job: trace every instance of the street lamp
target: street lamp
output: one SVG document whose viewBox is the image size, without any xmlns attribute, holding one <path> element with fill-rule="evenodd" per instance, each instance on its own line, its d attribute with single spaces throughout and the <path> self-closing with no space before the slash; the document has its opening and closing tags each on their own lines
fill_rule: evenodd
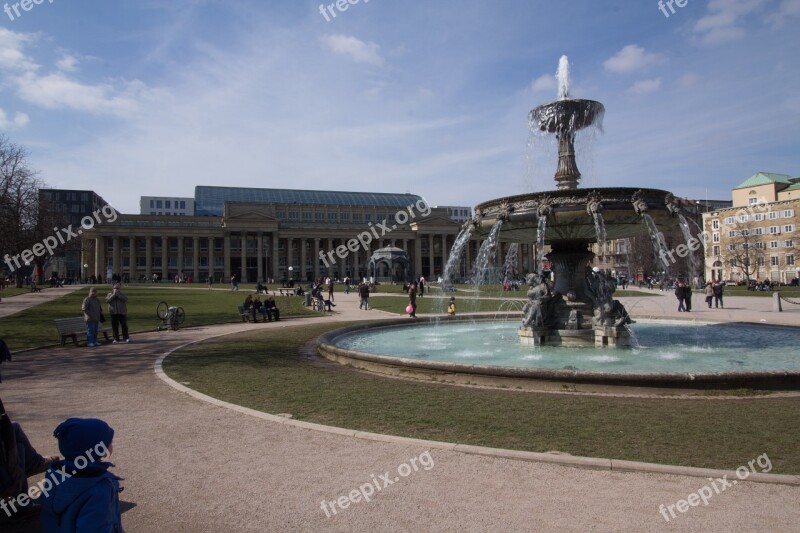
<svg viewBox="0 0 800 533">
<path fill-rule="evenodd" d="M 88 270 L 89 266 L 88 264 L 84 264 L 83 266 L 84 270 L 84 275 L 83 279 L 86 280 L 88 277 Z"/>
<path fill-rule="evenodd" d="M 290 286 L 292 285 L 293 277 L 293 270 L 294 270 L 292 266 L 289 266 L 288 269 L 289 274 L 288 275 L 289 280 L 288 281 Z"/>
</svg>

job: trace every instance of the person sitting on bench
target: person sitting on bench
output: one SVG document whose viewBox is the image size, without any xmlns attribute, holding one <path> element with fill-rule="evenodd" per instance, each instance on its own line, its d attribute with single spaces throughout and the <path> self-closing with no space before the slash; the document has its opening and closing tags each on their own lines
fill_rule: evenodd
<svg viewBox="0 0 800 533">
<path fill-rule="evenodd" d="M 329 299 L 324 299 L 322 291 L 322 283 L 313 288 L 312 293 L 312 297 L 321 302 L 326 306 L 328 311 L 332 311 L 331 307 L 336 305 Z"/>
<path fill-rule="evenodd" d="M 280 320 L 280 312 L 276 304 L 273 296 L 269 296 L 264 303 L 265 314 L 267 318 L 270 323 L 274 318 L 275 322 Z"/>
</svg>

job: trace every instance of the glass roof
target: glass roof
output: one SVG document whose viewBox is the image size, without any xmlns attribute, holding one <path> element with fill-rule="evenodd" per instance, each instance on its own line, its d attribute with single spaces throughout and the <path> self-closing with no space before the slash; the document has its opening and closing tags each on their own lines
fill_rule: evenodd
<svg viewBox="0 0 800 533">
<path fill-rule="evenodd" d="M 286 204 L 306 204 L 348 206 L 361 206 L 395 208 L 404 208 L 417 202 L 422 197 L 412 194 L 305 190 L 248 188 L 212 186 L 195 186 L 195 216 L 222 216 L 225 201 L 240 202 Z"/>
</svg>

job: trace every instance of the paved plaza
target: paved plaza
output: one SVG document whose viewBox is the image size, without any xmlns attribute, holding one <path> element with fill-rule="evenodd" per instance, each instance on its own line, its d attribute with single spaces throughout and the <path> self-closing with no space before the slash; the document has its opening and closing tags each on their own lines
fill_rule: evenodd
<svg viewBox="0 0 800 533">
<path fill-rule="evenodd" d="M 157 375 L 155 363 L 167 352 L 187 343 L 224 334 L 268 328 L 300 328 L 310 322 L 397 317 L 380 311 L 360 312 L 356 295 L 336 294 L 336 314 L 263 324 L 233 324 L 135 335 L 131 345 L 105 345 L 96 349 L 41 349 L 21 353 L 3 368 L 2 399 L 42 454 L 58 453 L 52 431 L 59 422 L 71 416 L 104 418 L 116 431 L 113 460 L 116 473 L 123 478 L 123 524 L 127 532 L 352 531 L 800 531 L 800 486 L 746 482 L 736 485 L 666 522 L 658 506 L 674 504 L 710 482 L 702 477 L 586 469 L 462 453 L 433 444 L 373 440 L 286 425 L 196 398 L 171 386 Z M 701 309 L 702 299 L 698 294 L 693 319 L 800 325 L 800 310 L 772 313 L 769 298 L 730 297 L 724 310 Z M 624 299 L 633 316 L 689 317 L 677 312 L 672 295 Z M 379 486 L 368 501 L 349 502 L 346 507 L 325 505 L 368 485 Z M 410 469 L 412 462 L 425 468 Z"/>
</svg>

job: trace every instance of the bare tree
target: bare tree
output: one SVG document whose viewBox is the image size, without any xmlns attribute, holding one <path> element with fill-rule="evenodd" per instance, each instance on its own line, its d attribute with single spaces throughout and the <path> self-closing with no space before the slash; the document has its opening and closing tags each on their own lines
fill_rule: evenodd
<svg viewBox="0 0 800 533">
<path fill-rule="evenodd" d="M 765 267 L 767 254 L 764 239 L 757 234 L 757 229 L 763 230 L 763 226 L 756 224 L 749 216 L 747 221 L 743 222 L 737 217 L 733 223 L 725 226 L 728 233 L 727 243 L 722 251 L 722 258 L 732 267 L 739 268 L 744 274 L 748 283 L 753 275 L 758 273 L 759 268 Z"/>
<path fill-rule="evenodd" d="M 28 154 L 27 150 L 11 142 L 6 136 L 0 135 L 0 222 L 0 254 L 4 262 L 3 268 L 17 273 L 17 283 L 21 284 L 22 276 L 30 273 L 36 266 L 17 264 L 20 260 L 8 262 L 8 257 L 13 257 L 28 249 L 41 238 L 44 230 L 40 224 L 38 190 L 42 185 L 35 171 L 28 166 Z"/>
</svg>

